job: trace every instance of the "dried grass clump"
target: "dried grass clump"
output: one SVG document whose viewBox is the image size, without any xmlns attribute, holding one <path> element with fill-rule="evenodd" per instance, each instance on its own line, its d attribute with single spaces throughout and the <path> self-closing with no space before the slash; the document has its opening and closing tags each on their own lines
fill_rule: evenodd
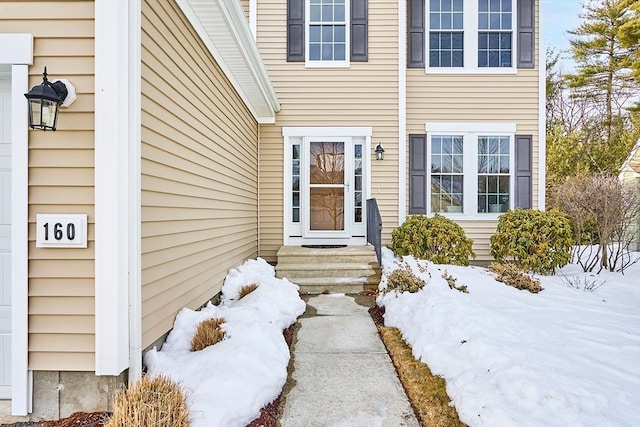
<svg viewBox="0 0 640 427">
<path fill-rule="evenodd" d="M 383 292 L 389 292 L 395 290 L 402 292 L 406 292 L 415 293 L 422 289 L 426 284 L 424 280 L 416 276 L 408 265 L 404 265 L 398 268 L 388 275 L 387 282 L 387 287 Z"/>
<path fill-rule="evenodd" d="M 447 282 L 450 289 L 454 289 L 459 291 L 463 293 L 468 293 L 468 288 L 466 285 L 462 285 L 458 286 L 457 283 L 457 278 L 454 277 L 449 274 L 447 270 L 446 270 L 442 273 L 441 277 Z"/>
<path fill-rule="evenodd" d="M 446 384 L 443 378 L 434 376 L 427 365 L 415 359 L 410 348 L 404 341 L 399 330 L 395 328 L 379 327 L 379 331 L 388 351 L 409 399 L 420 421 L 423 426 L 459 427 L 465 426 L 460 421 L 455 407 L 451 406 L 451 401 L 446 391 Z"/>
<path fill-rule="evenodd" d="M 226 322 L 224 318 L 212 318 L 199 323 L 195 334 L 192 340 L 191 351 L 199 351 L 209 346 L 214 345 L 221 341 L 225 338 L 226 334 L 221 328 L 221 325 Z"/>
<path fill-rule="evenodd" d="M 238 299 L 242 299 L 245 296 L 249 294 L 258 288 L 258 284 L 248 284 L 250 285 L 245 285 L 240 288 Z"/>
<path fill-rule="evenodd" d="M 490 271 L 496 274 L 496 280 L 504 283 L 517 289 L 526 290 L 532 293 L 538 293 L 544 289 L 541 285 L 540 282 L 518 268 L 515 264 L 507 263 L 492 263 L 489 267 Z"/>
<path fill-rule="evenodd" d="M 104 427 L 120 427 L 143 426 L 166 427 L 189 427 L 188 414 L 188 409 L 186 401 L 186 395 L 179 385 L 162 375 L 151 377 L 147 375 L 131 385 L 126 389 L 117 392 L 113 403 L 113 414 Z"/>
</svg>

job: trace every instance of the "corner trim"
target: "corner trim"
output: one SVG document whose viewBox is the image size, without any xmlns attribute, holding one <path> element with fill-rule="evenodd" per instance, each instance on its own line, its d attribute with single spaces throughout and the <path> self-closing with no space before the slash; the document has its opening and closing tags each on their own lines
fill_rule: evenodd
<svg viewBox="0 0 640 427">
<path fill-rule="evenodd" d="M 538 126 L 538 209 L 544 211 L 546 208 L 546 73 L 542 71 L 543 64 L 546 64 L 546 49 L 543 48 L 544 43 L 538 42 L 539 51 L 537 57 L 538 64 L 537 68 L 538 74 L 539 98 Z M 539 40 L 543 40 L 544 25 L 541 22 L 538 26 L 536 33 Z M 543 18 L 540 13 L 540 2 L 536 2 L 537 12 L 540 23 Z"/>
<path fill-rule="evenodd" d="M 0 34 L 0 45 L 7 48 L 0 53 L 0 64 L 11 64 L 11 155 L 11 311 L 11 389 L 12 415 L 23 416 L 32 411 L 32 374 L 28 369 L 28 139 L 27 106 L 23 95 L 29 90 L 29 67 L 33 62 L 33 35 L 29 33 L 12 34 Z"/>
<path fill-rule="evenodd" d="M 129 49 L 128 2 L 96 0 L 95 5 L 95 371 L 96 375 L 118 375 L 129 366 L 129 313 L 128 286 L 129 236 L 130 230 L 128 205 L 131 192 L 128 173 L 129 153 L 128 115 L 129 111 L 128 55 L 121 55 Z"/>
<path fill-rule="evenodd" d="M 398 129 L 398 163 L 399 173 L 398 177 L 399 181 L 398 190 L 398 226 L 404 223 L 407 213 L 407 104 L 406 100 L 407 96 L 407 9 L 407 2 L 399 0 L 398 5 L 398 97 L 398 114 L 399 118 Z"/>
</svg>

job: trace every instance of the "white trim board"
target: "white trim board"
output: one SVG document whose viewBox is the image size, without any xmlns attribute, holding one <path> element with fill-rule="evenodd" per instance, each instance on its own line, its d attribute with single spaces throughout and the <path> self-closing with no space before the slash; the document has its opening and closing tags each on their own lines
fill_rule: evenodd
<svg viewBox="0 0 640 427">
<path fill-rule="evenodd" d="M 12 325 L 11 351 L 12 381 L 11 397 L 12 403 L 12 415 L 23 416 L 32 411 L 32 374 L 28 369 L 28 130 L 27 107 L 23 94 L 29 90 L 29 67 L 33 62 L 33 34 L 0 34 L 0 44 L 3 48 L 0 53 L 0 63 L 11 65 L 11 129 L 12 151 L 11 198 L 12 209 L 11 214 L 11 254 L 12 271 L 11 275 L 12 309 L 11 321 Z"/>
<path fill-rule="evenodd" d="M 317 137 L 340 137 L 345 136 L 356 137 L 360 136 L 365 137 L 372 137 L 372 127 L 282 127 L 282 136 Z"/>
<path fill-rule="evenodd" d="M 128 2 L 97 0 L 95 4 L 95 306 L 95 375 L 120 375 L 129 365 L 129 292 L 128 288 L 129 258 L 129 200 L 132 189 L 129 188 L 129 143 L 128 115 L 129 111 L 128 90 L 129 65 L 128 56 L 121 53 L 128 51 Z M 132 311 L 131 316 L 140 315 Z"/>
</svg>

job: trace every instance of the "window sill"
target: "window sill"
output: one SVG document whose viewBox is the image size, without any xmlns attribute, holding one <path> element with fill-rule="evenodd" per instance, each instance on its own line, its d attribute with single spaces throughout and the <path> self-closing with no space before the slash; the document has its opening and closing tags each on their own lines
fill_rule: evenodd
<svg viewBox="0 0 640 427">
<path fill-rule="evenodd" d="M 513 75 L 517 74 L 518 70 L 516 67 L 474 68 L 468 67 L 456 67 L 452 68 L 440 67 L 425 67 L 425 74 L 458 74 L 481 75 Z"/>
<path fill-rule="evenodd" d="M 349 68 L 350 66 L 349 61 L 305 61 L 305 68 Z"/>
</svg>

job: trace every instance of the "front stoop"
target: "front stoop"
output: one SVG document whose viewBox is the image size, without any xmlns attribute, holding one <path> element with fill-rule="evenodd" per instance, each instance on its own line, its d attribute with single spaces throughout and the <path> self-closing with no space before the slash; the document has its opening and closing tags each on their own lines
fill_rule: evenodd
<svg viewBox="0 0 640 427">
<path fill-rule="evenodd" d="M 336 293 L 356 294 L 368 289 L 377 289 L 380 279 L 380 269 L 373 246 L 349 246 L 342 248 L 308 248 L 297 246 L 282 246 L 277 253 L 276 275 L 280 278 L 286 278 L 301 287 L 300 292 L 307 294 Z"/>
</svg>

